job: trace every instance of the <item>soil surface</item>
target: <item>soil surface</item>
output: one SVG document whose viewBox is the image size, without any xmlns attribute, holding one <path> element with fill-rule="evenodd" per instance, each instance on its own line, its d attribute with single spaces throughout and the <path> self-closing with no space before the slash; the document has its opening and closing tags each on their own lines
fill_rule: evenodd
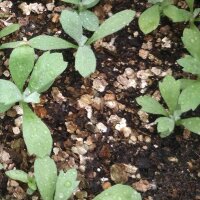
<svg viewBox="0 0 200 200">
<path fill-rule="evenodd" d="M 67 70 L 56 80 L 51 88 L 41 96 L 41 104 L 30 105 L 36 113 L 50 128 L 54 141 L 52 156 L 56 163 L 59 170 L 65 170 L 74 167 L 78 170 L 80 183 L 78 191 L 72 199 L 91 199 L 105 189 L 117 183 L 122 183 L 130 185 L 140 192 L 144 200 L 200 200 L 200 137 L 182 128 L 176 128 L 173 134 L 167 138 L 161 139 L 156 131 L 154 122 L 156 118 L 141 111 L 135 100 L 138 96 L 146 94 L 153 95 L 157 100 L 161 98 L 158 89 L 158 83 L 164 76 L 171 74 L 176 78 L 191 76 L 184 73 L 175 61 L 186 53 L 181 41 L 182 33 L 187 24 L 174 23 L 162 17 L 161 24 L 157 30 L 145 36 L 138 28 L 138 15 L 149 6 L 145 0 L 103 0 L 94 8 L 95 12 L 103 22 L 110 14 L 126 9 L 134 9 L 137 13 L 131 24 L 122 30 L 97 42 L 93 46 L 97 59 L 97 71 L 88 78 L 82 78 L 74 68 L 74 50 L 62 50 L 65 59 L 69 64 Z M 32 173 L 34 157 L 28 156 L 21 132 L 21 111 L 18 104 L 9 111 L 0 115 L 0 161 L 6 170 L 16 168 Z M 18 7 L 22 1 L 13 1 L 13 6 L 7 11 L 11 17 L 8 22 L 17 22 L 22 25 L 21 29 L 1 42 L 26 39 L 42 34 L 55 35 L 73 42 L 62 30 L 58 19 L 61 11 L 68 5 L 57 1 L 52 11 L 46 10 L 39 14 L 35 13 L 24 15 Z M 8 179 L 5 175 L 5 170 L 0 170 L 0 199 L 35 200 L 40 199 L 39 194 L 35 193 L 31 196 L 26 195 L 26 185 Z M 10 79 L 8 68 L 8 60 L 11 50 L 0 51 L 0 78 L 5 79 Z M 40 3 L 44 6 L 52 1 L 35 1 L 23 1 L 28 3 L 33 2 Z M 179 1 L 178 5 L 182 8 L 186 5 L 184 1 Z M 198 110 L 191 115 L 200 116 L 200 108 Z M 41 50 L 36 52 L 38 56 L 42 54 Z M 92 35 L 86 31 L 86 35 Z M 0 22 L 1 27 L 4 23 Z"/>
</svg>

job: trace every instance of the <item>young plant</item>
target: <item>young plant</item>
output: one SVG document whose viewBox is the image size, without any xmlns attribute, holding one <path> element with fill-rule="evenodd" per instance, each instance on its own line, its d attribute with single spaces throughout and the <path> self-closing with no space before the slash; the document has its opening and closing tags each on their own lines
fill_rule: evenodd
<svg viewBox="0 0 200 200">
<path fill-rule="evenodd" d="M 160 82 L 159 85 L 160 93 L 169 109 L 166 109 L 157 101 L 153 98 L 147 95 L 139 97 L 136 100 L 139 105 L 142 106 L 142 110 L 148 113 L 159 115 L 163 116 L 158 118 L 155 122 L 157 123 L 157 130 L 160 134 L 161 137 L 166 137 L 170 135 L 173 131 L 175 126 L 183 126 L 192 132 L 200 134 L 200 117 L 194 117 L 183 119 L 181 119 L 181 115 L 186 112 L 190 110 L 195 110 L 200 103 L 200 98 L 199 94 L 200 90 L 200 83 L 191 85 L 192 86 L 185 88 L 181 93 L 181 88 L 180 81 L 176 81 L 172 76 L 168 76 L 164 78 L 163 82 Z"/>
<path fill-rule="evenodd" d="M 82 23 L 82 25 L 86 30 L 91 31 L 96 31 L 99 26 L 99 21 L 96 15 L 92 12 L 87 9 L 94 7 L 97 3 L 98 4 L 100 0 L 62 0 L 62 1 L 67 3 L 74 4 L 76 9 L 77 9 L 76 11 L 78 14 Z"/>
<path fill-rule="evenodd" d="M 18 47 L 22 45 L 28 45 L 36 49 L 42 50 L 46 51 L 56 49 L 62 49 L 73 48 L 77 49 L 75 57 L 75 68 L 83 77 L 87 77 L 96 70 L 96 58 L 94 53 L 91 48 L 91 44 L 98 40 L 103 38 L 118 31 L 124 27 L 132 21 L 134 17 L 135 13 L 133 10 L 125 10 L 118 13 L 109 18 L 99 26 L 97 30 L 93 34 L 89 39 L 83 35 L 83 31 L 82 24 L 80 17 L 76 12 L 68 10 L 64 10 L 61 15 L 60 20 L 63 28 L 66 33 L 75 40 L 78 45 L 73 44 L 67 41 L 60 38 L 45 35 L 41 35 L 31 39 L 27 42 L 22 41 L 7 43 L 0 46 L 0 49 L 9 48 L 14 48 Z"/>
<path fill-rule="evenodd" d="M 34 176 L 30 177 L 28 174 L 23 171 L 19 170 L 11 170 L 6 172 L 6 174 L 9 178 L 26 183 L 28 184 L 28 188 L 27 193 L 31 195 L 34 191 L 38 188 L 38 189 L 43 200 L 66 200 L 70 198 L 80 182 L 76 180 L 77 178 L 77 172 L 75 169 L 71 169 L 66 172 L 60 171 L 59 175 L 57 175 L 57 170 L 55 162 L 49 157 L 47 155 L 46 157 L 40 158 L 36 158 L 34 165 Z"/>
<path fill-rule="evenodd" d="M 198 79 L 196 80 L 182 79 L 181 80 L 183 86 L 182 87 L 184 88 L 189 85 L 195 82 L 200 82 L 200 31 L 196 29 L 185 29 L 183 33 L 183 35 L 182 40 L 185 47 L 188 51 L 190 54 L 191 55 L 186 55 L 185 57 L 180 59 L 177 61 L 179 65 L 180 65 L 183 67 L 183 71 L 191 73 L 198 76 Z"/>
<path fill-rule="evenodd" d="M 186 0 L 190 9 L 190 11 L 184 10 L 185 9 L 180 9 L 174 5 L 172 0 L 148 0 L 148 2 L 153 4 L 153 5 L 142 13 L 139 19 L 139 26 L 141 30 L 144 34 L 147 34 L 151 32 L 157 28 L 160 22 L 161 15 L 162 16 L 166 16 L 174 22 L 189 22 L 191 27 L 193 27 L 195 21 L 199 21 L 199 20 L 198 16 L 200 12 L 200 8 L 198 8 L 194 10 L 194 0 Z"/>
<path fill-rule="evenodd" d="M 17 24 L 12 24 L 4 28 L 0 31 L 0 39 L 18 30 L 19 30 L 20 26 Z"/>
<path fill-rule="evenodd" d="M 39 94 L 45 91 L 51 86 L 54 81 L 67 67 L 67 63 L 63 61 L 63 57 L 61 53 L 52 53 L 46 52 L 38 58 L 37 62 L 35 64 L 35 54 L 33 48 L 26 46 L 22 46 L 13 50 L 10 57 L 9 62 L 9 66 L 11 75 L 14 82 L 9 81 L 0 79 L 0 113 L 7 111 L 10 108 L 16 103 L 19 102 L 21 107 L 23 108 L 23 135 L 29 154 L 31 155 L 33 154 L 39 157 L 43 157 L 50 154 L 52 149 L 52 140 L 51 135 L 49 130 L 46 126 L 32 111 L 29 107 L 27 103 L 37 103 L 40 101 Z M 27 80 L 29 80 L 27 88 L 24 91 L 24 86 Z"/>
</svg>

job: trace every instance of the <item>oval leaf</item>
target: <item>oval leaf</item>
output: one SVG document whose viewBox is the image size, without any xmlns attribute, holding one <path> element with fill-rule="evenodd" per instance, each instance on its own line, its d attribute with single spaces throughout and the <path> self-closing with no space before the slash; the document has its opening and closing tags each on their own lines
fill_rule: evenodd
<svg viewBox="0 0 200 200">
<path fill-rule="evenodd" d="M 141 106 L 142 106 L 142 110 L 148 113 L 161 115 L 168 116 L 168 114 L 161 104 L 157 101 L 151 97 L 146 95 L 144 96 L 143 96 L 136 98 L 137 103 Z"/>
<path fill-rule="evenodd" d="M 87 8 L 89 8 L 93 7 L 98 4 L 100 0 L 82 0 L 82 4 Z"/>
<path fill-rule="evenodd" d="M 93 52 L 89 46 L 82 46 L 84 47 L 79 47 L 75 57 L 75 68 L 83 77 L 87 77 L 88 76 L 95 71 L 96 67 L 96 60 L 95 56 Z"/>
<path fill-rule="evenodd" d="M 198 83 L 195 83 L 189 86 L 185 89 L 184 89 L 180 95 L 179 99 L 179 103 L 181 107 L 181 111 L 184 112 L 188 111 L 192 109 L 193 110 L 195 110 L 200 103 L 200 82 L 196 82 Z"/>
<path fill-rule="evenodd" d="M 193 118 L 184 119 L 180 120 L 180 124 L 181 124 L 186 128 L 192 132 L 197 134 L 200 135 L 200 118 L 198 117 L 191 117 Z"/>
<path fill-rule="evenodd" d="M 65 70 L 67 66 L 67 62 L 64 62 L 63 57 L 61 53 L 53 53 L 47 52 L 40 56 L 37 62 L 31 75 L 30 81 L 28 86 L 31 92 L 37 91 L 39 93 L 43 92 L 48 89 L 47 86 L 50 87 L 50 84 Z"/>
<path fill-rule="evenodd" d="M 182 40 L 186 49 L 190 52 L 190 54 L 196 58 L 198 58 L 200 61 L 200 34 L 199 30 L 193 29 L 186 29 L 188 28 L 184 29 Z"/>
<path fill-rule="evenodd" d="M 14 104 L 6 105 L 4 103 L 0 103 L 0 113 L 3 113 L 10 109 L 13 105 Z"/>
<path fill-rule="evenodd" d="M 34 167 L 34 173 L 37 185 L 43 200 L 53 200 L 54 193 L 55 191 L 57 176 L 57 169 L 54 161 L 49 157 L 46 157 L 42 158 L 38 158 L 35 160 Z"/>
<path fill-rule="evenodd" d="M 21 93 L 15 84 L 10 81 L 0 79 L 0 103 L 7 105 L 13 104 L 21 100 L 22 99 L 22 95 Z"/>
<path fill-rule="evenodd" d="M 189 21 L 192 16 L 192 14 L 190 12 L 183 9 L 180 9 L 173 5 L 169 5 L 169 6 L 164 7 L 163 11 L 164 15 L 171 19 L 174 22 L 185 22 Z"/>
<path fill-rule="evenodd" d="M 20 90 L 22 91 L 24 85 L 29 75 L 33 68 L 34 64 L 35 56 L 34 49 L 28 46 L 22 46 L 13 50 L 10 56 L 9 62 L 9 66 L 12 77 L 13 80 Z"/>
<path fill-rule="evenodd" d="M 77 48 L 77 46 L 67 41 L 57 37 L 53 36 L 44 35 L 40 35 L 40 36 L 35 37 L 30 40 L 29 41 L 30 46 L 36 49 L 42 50 L 44 51 L 56 49 L 64 49 L 73 48 Z"/>
<path fill-rule="evenodd" d="M 151 32 L 157 28 L 159 24 L 160 20 L 160 14 L 159 5 L 155 5 L 151 7 L 144 11 L 139 18 L 139 22 L 138 20 L 139 26 L 141 30 L 144 34 L 147 34 Z"/>
<path fill-rule="evenodd" d="M 95 41 L 105 37 L 118 31 L 130 23 L 133 19 L 135 15 L 135 11 L 131 10 L 126 10 L 119 12 L 115 14 L 102 23 L 92 36 L 87 42 L 87 44 L 91 44 L 91 43 L 95 42 Z"/>
<path fill-rule="evenodd" d="M 20 181 L 26 183 L 28 183 L 28 174 L 21 170 L 10 170 L 5 172 L 8 177 L 14 180 Z"/>
<path fill-rule="evenodd" d="M 23 106 L 23 113 L 24 111 L 23 118 L 23 135 L 28 151 L 30 155 L 34 155 L 33 154 L 39 157 L 43 157 L 50 154 L 50 153 L 52 149 L 52 138 L 50 132 L 48 128 L 41 120 L 41 119 L 36 116 L 31 110 L 28 106 L 28 105 L 24 103 Z"/>
<path fill-rule="evenodd" d="M 20 28 L 19 24 L 12 24 L 4 28 L 0 31 L 0 38 L 4 37 L 16 31 Z"/>
<path fill-rule="evenodd" d="M 69 169 L 65 174 L 62 170 L 59 174 L 56 185 L 56 190 L 54 198 L 54 200 L 64 200 L 69 199 L 72 194 L 76 189 L 79 183 L 79 181 L 76 181 L 77 177 L 77 171 L 74 169 Z"/>
<path fill-rule="evenodd" d="M 17 42 L 13 42 L 2 44 L 0 47 L 0 49 L 15 48 L 19 47 L 23 45 L 27 45 L 27 42 L 23 41 L 15 41 Z"/>
<path fill-rule="evenodd" d="M 82 34 L 83 36 L 82 24 L 81 20 L 78 14 L 74 11 L 67 10 L 63 10 L 61 14 L 60 20 L 63 30 L 79 44 L 81 42 Z"/>
<path fill-rule="evenodd" d="M 128 200 L 142 200 L 141 195 L 132 188 L 132 187 L 124 185 L 118 184 L 104 191 L 100 194 L 96 196 L 93 200 L 113 200 L 117 199 Z"/>
<path fill-rule="evenodd" d="M 80 12 L 79 15 L 81 19 L 83 27 L 87 30 L 91 31 L 95 31 L 99 26 L 99 21 L 97 17 L 93 12 L 86 10 L 87 11 Z"/>
<path fill-rule="evenodd" d="M 159 135 L 163 138 L 168 136 L 173 132 L 175 124 L 173 120 L 171 118 L 165 117 L 161 117 L 156 120 L 157 126 L 157 131 L 161 134 Z"/>
<path fill-rule="evenodd" d="M 172 76 L 166 76 L 163 81 L 159 83 L 159 87 L 161 94 L 167 105 L 172 115 L 175 110 L 176 110 L 179 96 L 180 94 L 180 82 L 175 80 Z"/>
</svg>

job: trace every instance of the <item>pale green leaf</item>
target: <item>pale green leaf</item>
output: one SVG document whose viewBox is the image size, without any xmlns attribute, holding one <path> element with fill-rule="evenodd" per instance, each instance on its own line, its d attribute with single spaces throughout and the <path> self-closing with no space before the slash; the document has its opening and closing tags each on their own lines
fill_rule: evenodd
<svg viewBox="0 0 200 200">
<path fill-rule="evenodd" d="M 33 68 L 34 64 L 35 56 L 34 49 L 28 46 L 22 46 L 13 50 L 10 56 L 9 63 L 9 67 L 12 77 L 13 80 L 20 90 L 22 91 L 24 85 L 29 75 Z"/>
<path fill-rule="evenodd" d="M 180 9 L 173 5 L 168 5 L 170 6 L 166 6 L 163 10 L 164 15 L 171 19 L 174 22 L 185 22 L 189 21 L 192 16 L 192 15 L 189 11 L 182 9 Z"/>
<path fill-rule="evenodd" d="M 176 81 L 172 76 L 166 76 L 163 81 L 164 82 L 159 82 L 159 87 L 161 94 L 161 95 L 165 101 L 171 113 L 171 114 L 176 110 L 179 96 L 180 94 L 180 82 Z"/>
<path fill-rule="evenodd" d="M 59 174 L 56 185 L 56 190 L 54 198 L 54 200 L 64 200 L 69 199 L 72 194 L 76 189 L 79 183 L 79 181 L 76 181 L 77 177 L 77 171 L 74 169 L 69 169 L 65 174 L 62 170 Z"/>
<path fill-rule="evenodd" d="M 108 189 L 107 189 L 95 197 L 93 200 L 119 200 L 117 199 L 126 200 L 142 200 L 142 198 L 140 194 L 131 187 L 126 185 L 116 184 L 118 185 L 113 186 Z"/>
<path fill-rule="evenodd" d="M 0 163 L 0 170 L 4 169 L 3 165 Z"/>
<path fill-rule="evenodd" d="M 82 2 L 83 6 L 87 8 L 91 8 L 98 4 L 100 0 L 82 0 Z"/>
<path fill-rule="evenodd" d="M 187 3 L 190 9 L 190 11 L 193 11 L 194 4 L 194 0 L 186 0 Z"/>
<path fill-rule="evenodd" d="M 195 29 L 186 29 L 188 28 L 184 29 L 182 40 L 186 49 L 189 51 L 192 56 L 199 59 L 200 61 L 200 31 L 199 31 Z"/>
<path fill-rule="evenodd" d="M 80 4 L 80 0 L 61 0 L 64 2 L 73 4 L 77 5 Z"/>
<path fill-rule="evenodd" d="M 200 8 L 196 8 L 193 13 L 193 17 L 196 18 L 200 13 Z"/>
<path fill-rule="evenodd" d="M 0 31 L 0 38 L 4 37 L 16 31 L 20 28 L 19 24 L 12 24 L 4 28 Z"/>
<path fill-rule="evenodd" d="M 44 35 L 40 35 L 40 36 L 35 37 L 30 40 L 29 41 L 30 46 L 36 49 L 42 50 L 44 51 L 58 49 L 64 49 L 73 48 L 77 48 L 77 46 L 67 41 L 57 37 L 53 36 Z"/>
<path fill-rule="evenodd" d="M 180 120 L 180 124 L 181 124 L 186 128 L 192 132 L 197 134 L 200 135 L 200 118 L 198 117 L 191 117 L 193 118 L 189 118 Z"/>
<path fill-rule="evenodd" d="M 84 47 L 79 47 L 75 57 L 75 68 L 83 77 L 87 77 L 88 76 L 95 71 L 96 67 L 96 60 L 95 56 L 93 52 L 89 46 L 82 46 Z"/>
<path fill-rule="evenodd" d="M 47 126 L 42 122 L 40 118 L 37 117 L 35 113 L 34 114 L 28 106 L 28 105 L 24 103 L 23 106 L 23 113 L 24 111 L 23 118 L 23 135 L 28 151 L 30 155 L 34 155 L 33 154 L 39 157 L 43 157 L 50 154 L 50 153 L 52 149 L 52 139 L 51 134 Z"/>
<path fill-rule="evenodd" d="M 15 48 L 19 47 L 23 45 L 27 45 L 27 42 L 23 41 L 17 41 L 15 42 L 11 42 L 2 44 L 0 47 L 0 49 Z"/>
<path fill-rule="evenodd" d="M 142 106 L 142 110 L 148 113 L 161 115 L 168 116 L 168 114 L 161 104 L 157 101 L 151 97 L 146 95 L 144 96 L 143 96 L 136 98 L 137 103 L 141 106 Z"/>
<path fill-rule="evenodd" d="M 28 174 L 21 170 L 8 170 L 10 171 L 6 171 L 6 175 L 10 178 L 14 180 L 20 181 L 26 183 L 28 183 Z"/>
<path fill-rule="evenodd" d="M 181 107 L 181 111 L 184 112 L 188 111 L 192 109 L 193 110 L 195 110 L 200 103 L 200 82 L 197 82 L 189 86 L 185 89 L 184 89 L 180 95 L 179 99 L 179 103 Z"/>
<path fill-rule="evenodd" d="M 79 44 L 81 42 L 82 34 L 83 36 L 82 24 L 81 20 L 77 12 L 68 10 L 63 10 L 61 14 L 60 20 L 63 30 Z"/>
<path fill-rule="evenodd" d="M 159 5 L 155 5 L 151 7 L 144 11 L 139 18 L 139 22 L 138 20 L 139 26 L 141 30 L 144 34 L 147 34 L 151 32 L 157 28 L 159 24 L 160 20 L 160 14 Z"/>
<path fill-rule="evenodd" d="M 10 109 L 13 105 L 14 104 L 6 105 L 4 103 L 0 103 L 0 113 L 3 113 Z"/>
<path fill-rule="evenodd" d="M 157 3 L 161 3 L 165 0 L 148 0 L 148 3 L 156 4 Z"/>
<path fill-rule="evenodd" d="M 61 53 L 54 53 L 46 52 L 41 56 L 40 56 L 37 62 L 31 75 L 30 81 L 28 86 L 31 92 L 37 91 L 39 93 L 44 92 L 47 88 L 47 86 L 50 87 L 50 84 L 65 70 L 67 66 L 67 62 L 64 62 L 63 57 Z"/>
<path fill-rule="evenodd" d="M 197 82 L 197 80 L 185 79 L 179 79 L 178 81 L 180 82 L 181 88 L 182 89 L 184 89 Z"/>
<path fill-rule="evenodd" d="M 21 93 L 15 84 L 10 81 L 6 80 L 0 79 L 0 103 L 7 105 L 13 104 L 21 100 L 22 100 L 22 95 Z"/>
<path fill-rule="evenodd" d="M 159 135 L 163 138 L 168 136 L 173 132 L 175 124 L 173 120 L 171 118 L 165 117 L 161 117 L 156 120 L 157 126 L 157 131 L 161 134 Z"/>
<path fill-rule="evenodd" d="M 92 31 L 98 30 L 97 29 L 99 26 L 99 21 L 97 17 L 93 12 L 86 10 L 87 11 L 83 11 L 79 13 L 80 18 L 82 22 L 83 27 L 87 30 Z"/>
<path fill-rule="evenodd" d="M 40 94 L 36 92 L 31 93 L 30 89 L 29 88 L 25 88 L 27 89 L 23 92 L 23 101 L 27 103 L 39 103 L 40 101 Z"/>
<path fill-rule="evenodd" d="M 115 14 L 102 23 L 99 27 L 94 33 L 91 38 L 87 41 L 87 44 L 90 44 L 96 41 L 116 32 L 120 30 L 130 23 L 133 19 L 135 15 L 135 11 L 131 10 L 126 10 L 119 12 Z"/>
<path fill-rule="evenodd" d="M 188 72 L 193 74 L 198 75 L 200 74 L 200 60 L 197 58 L 187 55 L 186 57 L 185 55 L 185 57 L 178 60 L 177 61 L 178 64 L 183 67 L 183 71 Z"/>
<path fill-rule="evenodd" d="M 43 158 L 38 158 L 35 160 L 34 167 L 34 173 L 36 181 L 38 188 L 43 200 L 53 200 L 53 198 L 56 186 L 57 176 L 57 169 L 54 161 L 49 157 L 45 157 Z"/>
</svg>

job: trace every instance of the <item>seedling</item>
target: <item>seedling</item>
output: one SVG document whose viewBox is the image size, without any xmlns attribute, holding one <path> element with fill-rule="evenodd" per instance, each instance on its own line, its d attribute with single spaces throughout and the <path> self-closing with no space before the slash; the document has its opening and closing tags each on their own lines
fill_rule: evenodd
<svg viewBox="0 0 200 200">
<path fill-rule="evenodd" d="M 68 10 L 64 10 L 61 15 L 60 20 L 64 31 L 77 42 L 78 46 L 60 38 L 45 35 L 41 35 L 31 39 L 27 42 L 23 42 L 23 41 L 7 43 L 0 46 L 0 49 L 9 48 L 14 48 L 18 47 L 22 45 L 28 45 L 36 49 L 42 50 L 46 51 L 56 49 L 62 49 L 73 48 L 77 49 L 75 57 L 75 68 L 83 77 L 87 77 L 96 70 L 96 58 L 94 53 L 90 45 L 96 41 L 105 37 L 118 31 L 124 27 L 132 21 L 135 14 L 134 10 L 125 10 L 118 13 L 109 18 L 98 27 L 98 28 L 89 39 L 83 35 L 83 31 L 82 24 L 80 17 L 76 12 Z"/>
<path fill-rule="evenodd" d="M 155 121 L 157 124 L 157 130 L 160 134 L 161 137 L 166 137 L 170 135 L 173 131 L 175 126 L 183 125 L 183 126 L 192 132 L 200 134 L 200 118 L 196 117 L 181 119 L 181 115 L 186 112 L 190 110 L 195 110 L 200 103 L 200 99 L 199 95 L 200 91 L 200 83 L 196 83 L 188 87 L 181 91 L 181 86 L 180 81 L 176 81 L 172 76 L 168 76 L 164 78 L 163 82 L 160 82 L 159 85 L 160 92 L 165 102 L 169 109 L 166 109 L 157 101 L 153 98 L 147 95 L 140 97 L 136 98 L 137 103 L 142 106 L 142 110 L 148 113 L 159 115 L 162 115 Z"/>
<path fill-rule="evenodd" d="M 139 19 L 139 26 L 143 33 L 147 34 L 151 32 L 157 28 L 160 22 L 160 21 L 161 16 L 166 16 L 174 22 L 188 22 L 190 23 L 190 27 L 195 27 L 194 22 L 198 21 L 200 20 L 198 16 L 200 12 L 200 8 L 198 8 L 194 9 L 194 0 L 185 0 L 188 4 L 190 11 L 184 10 L 185 9 L 180 9 L 174 5 L 172 0 L 148 0 L 148 2 L 153 4 L 153 6 L 144 11 L 141 15 Z"/>
<path fill-rule="evenodd" d="M 7 27 L 3 28 L 0 32 L 0 39 L 18 30 L 20 27 L 18 24 L 12 24 Z"/>
<path fill-rule="evenodd" d="M 76 10 L 75 10 L 78 14 L 82 23 L 82 25 L 86 30 L 93 31 L 97 30 L 97 29 L 99 26 L 99 21 L 96 15 L 92 12 L 87 9 L 94 7 L 97 3 L 98 4 L 100 0 L 62 0 L 63 2 L 70 3 L 75 5 Z"/>
<path fill-rule="evenodd" d="M 29 154 L 33 154 L 39 157 L 43 157 L 50 154 L 52 147 L 52 140 L 51 135 L 49 130 L 43 122 L 32 112 L 27 103 L 39 103 L 40 99 L 39 97 L 41 93 L 47 90 L 51 86 L 54 81 L 67 67 L 67 63 L 63 61 L 63 57 L 61 53 L 54 53 L 46 52 L 38 58 L 37 62 L 35 64 L 35 54 L 33 48 L 26 46 L 22 46 L 13 50 L 10 57 L 9 62 L 9 66 L 13 82 L 5 80 L 0 79 L 0 113 L 7 111 L 10 108 L 16 103 L 19 102 L 21 107 L 23 108 L 23 135 Z M 28 86 L 24 91 L 24 85 L 29 78 Z"/>
<path fill-rule="evenodd" d="M 66 200 L 70 198 L 73 193 L 76 189 L 79 183 L 80 182 L 76 180 L 77 178 L 77 172 L 75 169 L 71 169 L 66 172 L 60 171 L 59 175 L 57 177 L 57 169 L 55 163 L 50 157 L 46 156 L 46 157 L 36 159 L 34 165 L 34 176 L 30 177 L 28 174 L 23 171 L 19 170 L 11 170 L 6 172 L 6 175 L 12 179 L 23 182 L 28 184 L 28 188 L 27 193 L 31 195 L 34 191 L 38 188 L 39 191 L 43 200 Z"/>
</svg>

